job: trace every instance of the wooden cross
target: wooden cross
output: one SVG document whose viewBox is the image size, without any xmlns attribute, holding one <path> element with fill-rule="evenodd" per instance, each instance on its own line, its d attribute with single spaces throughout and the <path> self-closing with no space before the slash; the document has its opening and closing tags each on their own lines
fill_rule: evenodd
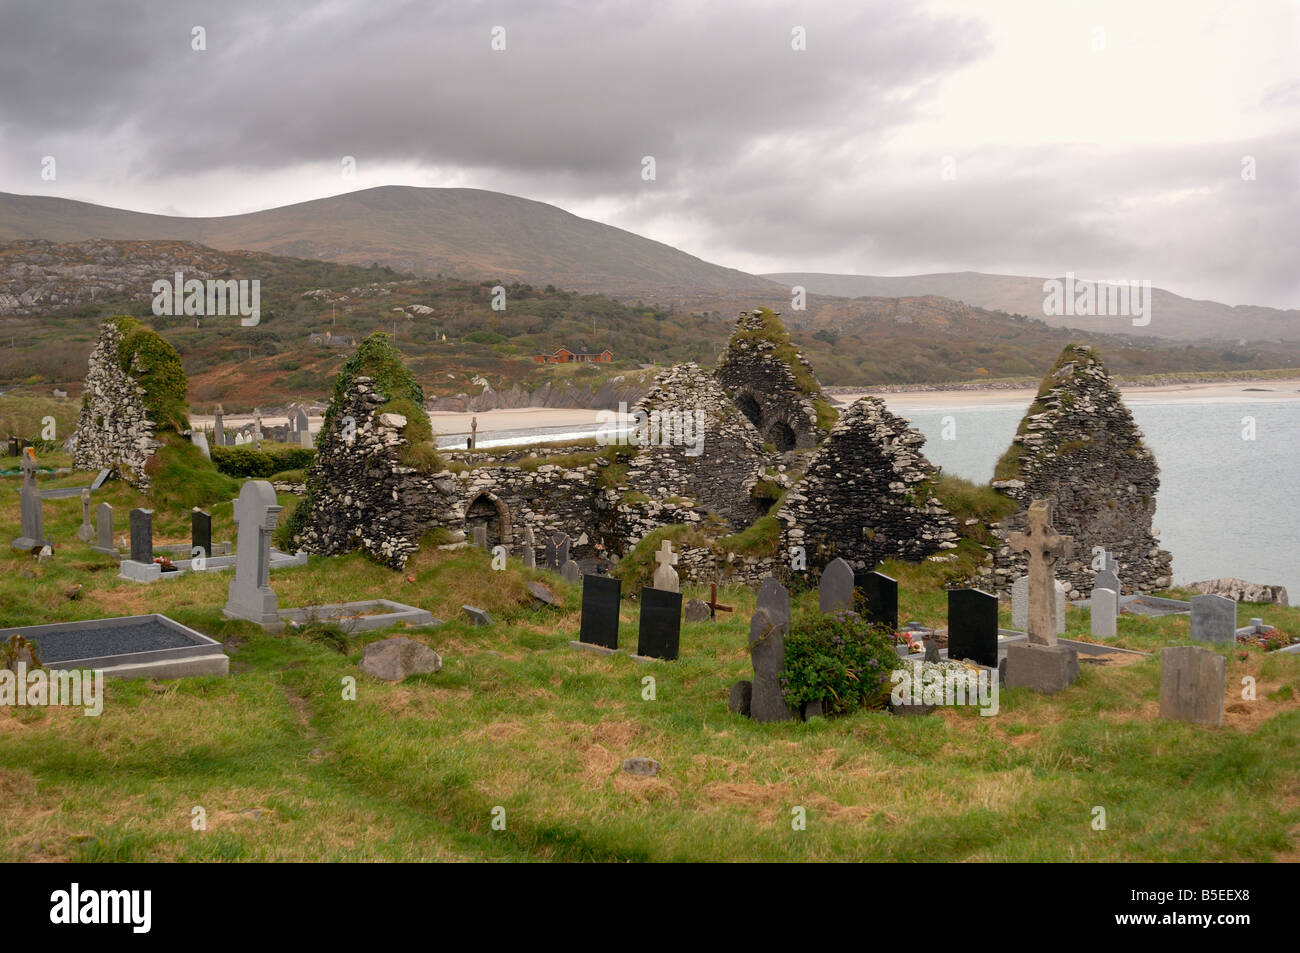
<svg viewBox="0 0 1300 953">
<path fill-rule="evenodd" d="M 1049 500 L 1034 500 L 1028 510 L 1028 531 L 1010 534 L 1009 541 L 1013 551 L 1028 553 L 1028 611 L 1027 626 L 1029 642 L 1048 646 L 1057 644 L 1055 621 L 1055 607 L 1056 593 L 1053 567 L 1058 558 L 1068 555 L 1072 550 L 1072 538 L 1058 535 L 1051 524 L 1051 505 Z"/>
<path fill-rule="evenodd" d="M 716 619 L 716 615 L 717 611 L 725 611 L 729 612 L 733 611 L 733 607 L 731 606 L 718 603 L 717 598 L 717 583 L 711 584 L 711 599 L 707 604 L 710 608 L 711 619 Z"/>
</svg>

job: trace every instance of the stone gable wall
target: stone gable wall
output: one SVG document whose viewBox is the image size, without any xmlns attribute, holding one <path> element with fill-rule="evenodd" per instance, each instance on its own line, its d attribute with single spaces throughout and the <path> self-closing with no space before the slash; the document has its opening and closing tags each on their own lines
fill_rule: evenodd
<svg viewBox="0 0 1300 953">
<path fill-rule="evenodd" d="M 81 409 L 73 444 L 74 467 L 83 470 L 110 469 L 119 477 L 141 490 L 148 490 L 150 483 L 144 467 L 160 444 L 156 439 L 156 423 L 148 417 L 141 385 L 120 367 L 118 353 L 123 334 L 112 321 L 102 324 L 98 341 L 90 356 Z"/>
</svg>

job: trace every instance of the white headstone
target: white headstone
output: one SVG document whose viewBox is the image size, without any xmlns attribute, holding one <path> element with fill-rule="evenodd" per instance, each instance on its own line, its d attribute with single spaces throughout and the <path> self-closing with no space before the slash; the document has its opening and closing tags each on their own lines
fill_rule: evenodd
<svg viewBox="0 0 1300 953">
<path fill-rule="evenodd" d="M 655 560 L 659 564 L 653 576 L 653 588 L 665 591 L 680 592 L 680 585 L 678 573 L 672 568 L 678 561 L 678 556 L 673 552 L 671 542 L 664 540 L 659 551 L 655 555 Z"/>
<path fill-rule="evenodd" d="M 1114 638 L 1117 630 L 1118 593 L 1107 588 L 1093 588 L 1090 599 L 1091 635 L 1098 638 Z"/>
<path fill-rule="evenodd" d="M 224 612 L 228 616 L 248 619 L 263 624 L 279 624 L 277 597 L 269 584 L 271 535 L 275 528 L 282 507 L 277 504 L 274 490 L 269 482 L 262 480 L 249 480 L 244 483 L 234 508 L 234 516 L 238 531 L 234 579 L 229 586 L 228 599 Z"/>
</svg>

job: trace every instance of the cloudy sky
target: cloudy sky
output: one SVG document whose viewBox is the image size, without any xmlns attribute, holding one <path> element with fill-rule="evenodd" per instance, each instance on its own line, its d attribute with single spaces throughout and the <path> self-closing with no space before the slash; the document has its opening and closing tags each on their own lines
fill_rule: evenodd
<svg viewBox="0 0 1300 953">
<path fill-rule="evenodd" d="M 457 3 L 339 0 L 303 7 L 247 2 L 0 2 L 0 191 L 54 195 L 140 210 L 199 216 L 245 212 L 382 184 L 476 187 L 527 196 L 672 244 L 702 258 L 745 270 L 900 274 L 958 270 L 1150 280 L 1178 293 L 1230 302 L 1300 308 L 1300 2 L 1080 2 L 1033 0 L 744 3 L 713 2 Z M 56 158 L 54 181 L 40 176 L 45 156 Z M 656 179 L 642 179 L 644 156 L 654 156 Z M 344 156 L 356 158 L 355 176 L 344 177 Z M 496 27 L 504 28 L 504 50 L 492 49 Z M 194 27 L 202 27 L 205 50 L 195 50 Z"/>
</svg>

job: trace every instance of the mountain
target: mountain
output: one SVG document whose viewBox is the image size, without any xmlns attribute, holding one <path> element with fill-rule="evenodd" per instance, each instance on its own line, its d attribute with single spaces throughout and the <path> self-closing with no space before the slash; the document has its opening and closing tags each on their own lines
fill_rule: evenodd
<svg viewBox="0 0 1300 953">
<path fill-rule="evenodd" d="M 218 217 L 177 217 L 136 212 L 58 198 L 0 193 L 0 242 L 27 239 L 66 242 L 100 239 L 193 241 L 218 250 L 247 250 L 354 265 L 380 264 L 405 273 L 521 282 L 658 300 L 668 296 L 733 292 L 780 293 L 784 290 L 762 278 L 709 263 L 660 242 L 577 216 L 548 204 L 491 191 L 384 186 L 246 214 Z"/>
<path fill-rule="evenodd" d="M 1071 327 L 1093 332 L 1154 336 L 1178 340 L 1204 339 L 1227 342 L 1273 340 L 1300 341 L 1300 309 L 1283 310 L 1256 306 L 1231 306 L 1216 302 L 1186 298 L 1160 288 L 1152 288 L 1151 321 L 1145 326 L 1133 326 L 1130 318 L 1044 314 L 1044 278 L 961 272 L 896 277 L 806 273 L 776 273 L 762 276 L 787 286 L 800 285 L 813 294 L 848 298 L 871 297 L 889 298 L 934 295 L 953 299 L 975 307 L 1038 318 L 1056 327 Z"/>
</svg>

